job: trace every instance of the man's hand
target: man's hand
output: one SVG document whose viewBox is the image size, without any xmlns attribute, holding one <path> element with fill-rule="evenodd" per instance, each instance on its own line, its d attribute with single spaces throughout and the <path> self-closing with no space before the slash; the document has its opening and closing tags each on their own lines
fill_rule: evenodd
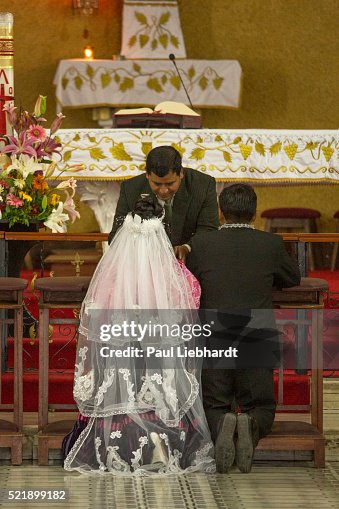
<svg viewBox="0 0 339 509">
<path fill-rule="evenodd" d="M 188 246 L 186 245 L 182 245 L 178 246 L 175 246 L 174 248 L 174 252 L 176 257 L 181 260 L 185 263 L 187 255 L 188 255 L 190 251 Z"/>
</svg>

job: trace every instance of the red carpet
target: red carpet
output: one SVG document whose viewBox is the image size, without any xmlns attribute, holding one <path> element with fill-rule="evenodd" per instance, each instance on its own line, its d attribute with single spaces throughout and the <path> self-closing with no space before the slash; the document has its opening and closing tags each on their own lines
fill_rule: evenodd
<svg viewBox="0 0 339 509">
<path fill-rule="evenodd" d="M 50 366 L 49 399 L 51 404 L 67 404 L 74 403 L 72 392 L 73 388 L 73 375 L 76 345 L 75 326 L 54 326 L 52 341 L 50 345 Z M 32 340 L 25 338 L 24 343 L 24 411 L 37 411 L 38 407 L 38 339 Z M 286 370 L 284 377 L 284 403 L 292 405 L 309 404 L 309 375 L 296 375 L 293 370 Z M 2 384 L 2 403 L 11 403 L 13 399 L 13 389 L 12 385 L 13 375 L 11 371 L 13 367 L 13 340 L 9 340 L 8 355 L 8 364 L 9 372 L 3 375 Z M 322 278 L 328 280 L 332 299 L 326 303 L 326 307 L 330 306 L 331 302 L 339 300 L 339 271 L 333 272 L 327 270 L 310 272 L 310 277 Z M 338 329 L 332 329 L 326 333 L 324 344 L 325 365 L 329 368 L 338 347 Z M 33 295 L 29 286 L 24 295 L 27 302 L 27 307 L 30 313 L 34 318 L 38 319 L 38 294 Z M 325 371 L 324 376 L 339 377 L 339 362 L 329 370 Z M 283 352 L 285 356 L 294 356 L 294 345 L 289 345 L 287 341 L 287 351 Z M 64 317 L 73 317 L 72 310 L 62 310 Z M 32 274 L 25 272 L 21 275 L 31 281 Z M 277 379 L 274 383 L 277 397 Z"/>
</svg>

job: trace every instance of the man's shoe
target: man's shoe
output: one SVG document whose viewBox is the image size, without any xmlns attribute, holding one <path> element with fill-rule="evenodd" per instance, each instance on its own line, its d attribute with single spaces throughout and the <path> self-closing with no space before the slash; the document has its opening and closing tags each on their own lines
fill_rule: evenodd
<svg viewBox="0 0 339 509">
<path fill-rule="evenodd" d="M 237 416 L 237 436 L 238 436 L 236 444 L 236 464 L 240 471 L 244 473 L 249 473 L 251 470 L 254 453 L 254 428 L 255 424 L 252 417 L 245 413 L 244 413 Z"/>
<path fill-rule="evenodd" d="M 222 473 L 227 473 L 233 464 L 235 457 L 235 453 L 234 434 L 236 426 L 237 419 L 235 413 L 226 413 L 221 419 L 219 431 L 215 444 L 215 452 L 216 466 L 217 472 Z"/>
</svg>

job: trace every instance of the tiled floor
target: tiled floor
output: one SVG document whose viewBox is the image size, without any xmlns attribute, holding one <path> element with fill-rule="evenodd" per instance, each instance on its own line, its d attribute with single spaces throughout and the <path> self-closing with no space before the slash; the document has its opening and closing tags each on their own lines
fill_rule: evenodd
<svg viewBox="0 0 339 509">
<path fill-rule="evenodd" d="M 59 466 L 40 467 L 30 465 L 18 467 L 0 466 L 0 491 L 4 489 L 48 490 L 63 489 L 68 490 L 68 501 L 61 503 L 46 501 L 40 503 L 12 502 L 8 503 L 0 502 L 0 508 L 17 509 L 33 508 L 50 509 L 58 508 L 105 509 L 224 509 L 339 509 L 339 462 L 328 462 L 325 469 L 321 470 L 308 466 L 276 463 L 256 464 L 250 474 L 242 474 L 235 470 L 227 475 L 211 475 L 197 474 L 186 476 L 139 478 L 120 478 L 108 476 L 90 476 L 73 473 L 67 473 Z"/>
</svg>

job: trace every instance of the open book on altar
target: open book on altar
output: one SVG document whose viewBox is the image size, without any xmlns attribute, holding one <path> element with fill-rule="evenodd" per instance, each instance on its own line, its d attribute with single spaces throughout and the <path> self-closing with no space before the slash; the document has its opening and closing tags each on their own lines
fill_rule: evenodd
<svg viewBox="0 0 339 509">
<path fill-rule="evenodd" d="M 113 116 L 113 127 L 157 127 L 161 128 L 165 127 L 182 128 L 201 128 L 201 116 L 183 103 L 171 101 L 164 101 L 155 106 L 154 110 L 146 107 L 126 109 L 122 109 L 115 112 Z"/>
</svg>

